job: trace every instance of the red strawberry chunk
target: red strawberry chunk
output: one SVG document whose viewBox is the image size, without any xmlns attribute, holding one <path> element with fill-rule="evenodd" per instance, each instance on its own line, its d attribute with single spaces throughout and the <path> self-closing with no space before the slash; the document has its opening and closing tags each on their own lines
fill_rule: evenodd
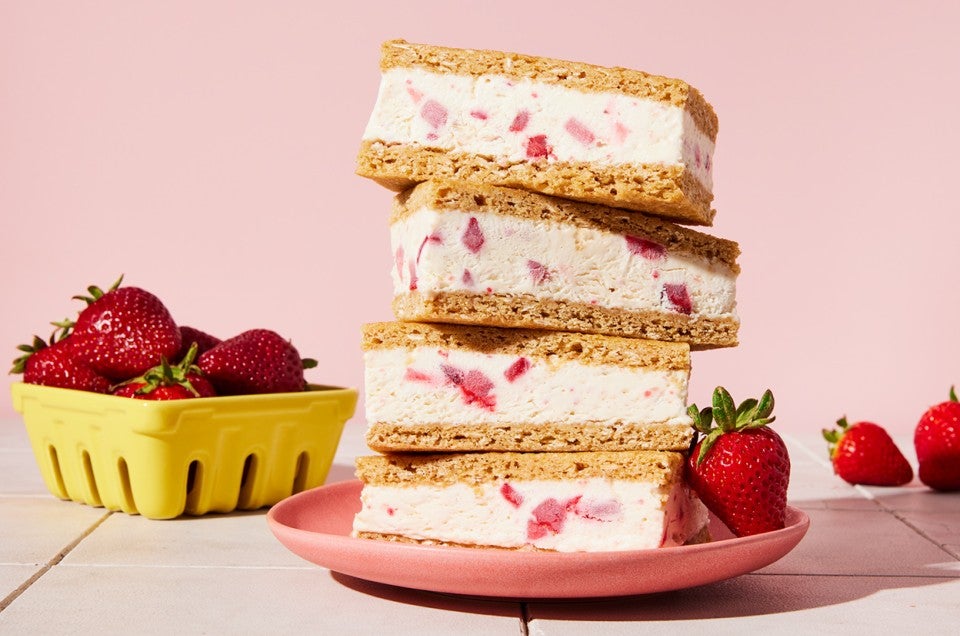
<svg viewBox="0 0 960 636">
<path fill-rule="evenodd" d="M 576 140 L 585 145 L 588 145 L 593 143 L 595 139 L 594 133 L 586 126 L 578 120 L 574 118 L 569 118 L 564 127 L 567 132 L 573 136 Z"/>
<path fill-rule="evenodd" d="M 528 521 L 527 536 L 528 542 L 543 538 L 550 534 L 557 534 L 561 532 L 565 524 L 567 513 L 566 505 L 553 498 L 548 498 L 536 506 L 532 513 L 534 518 Z"/>
<path fill-rule="evenodd" d="M 474 281 L 473 277 L 471 273 L 468 269 L 464 269 L 461 280 L 464 285 L 469 286 L 474 286 Z"/>
<path fill-rule="evenodd" d="M 477 109 L 470 111 L 470 116 L 480 120 L 488 120 L 488 115 L 485 111 Z"/>
<path fill-rule="evenodd" d="M 671 283 L 665 283 L 663 292 L 667 299 L 677 312 L 688 315 L 692 313 L 692 301 L 689 295 L 686 285 L 682 283 L 677 284 Z"/>
<path fill-rule="evenodd" d="M 542 134 L 527 138 L 526 152 L 526 156 L 531 159 L 538 159 L 548 157 L 552 151 L 552 149 L 547 142 L 547 136 Z"/>
<path fill-rule="evenodd" d="M 527 260 L 527 267 L 534 284 L 541 285 L 550 278 L 550 273 L 547 267 L 537 261 L 531 260 Z"/>
<path fill-rule="evenodd" d="M 491 411 L 495 410 L 496 398 L 489 392 L 494 388 L 494 384 L 483 372 L 474 369 L 466 372 L 451 365 L 442 364 L 441 369 L 448 380 L 454 385 L 458 387 L 465 404 L 472 405 Z"/>
<path fill-rule="evenodd" d="M 416 263 L 419 264 L 424 247 L 429 243 L 442 244 L 442 236 L 438 233 L 434 232 L 427 236 L 425 236 L 419 248 L 416 259 Z"/>
<path fill-rule="evenodd" d="M 623 143 L 629 135 L 631 131 L 622 122 L 617 122 L 615 125 L 615 132 L 616 138 L 619 143 Z"/>
<path fill-rule="evenodd" d="M 416 104 L 420 102 L 423 96 L 422 92 L 408 85 L 407 90 L 407 94 L 411 97 L 412 101 Z"/>
<path fill-rule="evenodd" d="M 519 508 L 523 501 L 523 496 L 513 488 L 509 482 L 504 482 L 500 489 L 500 493 L 503 498 L 516 508 Z"/>
<path fill-rule="evenodd" d="M 404 380 L 407 381 L 429 383 L 433 383 L 433 379 L 430 375 L 409 367 L 405 371 Z"/>
<path fill-rule="evenodd" d="M 525 129 L 529 121 L 529 112 L 525 110 L 520 110 L 517 114 L 509 127 L 509 131 L 514 132 L 519 132 Z"/>
<path fill-rule="evenodd" d="M 658 260 L 665 259 L 667 252 L 665 247 L 653 241 L 640 237 L 629 235 L 625 236 L 628 250 L 633 254 L 641 256 L 649 260 Z"/>
<path fill-rule="evenodd" d="M 434 100 L 428 100 L 423 106 L 420 111 L 421 116 L 432 128 L 437 129 L 444 125 L 447 122 L 448 112 L 446 108 L 438 102 Z"/>
<path fill-rule="evenodd" d="M 519 357 L 504 373 L 505 378 L 511 383 L 528 371 L 531 365 L 530 361 L 524 357 Z"/>
<path fill-rule="evenodd" d="M 475 254 L 479 252 L 485 242 L 485 238 L 476 217 L 471 217 L 462 237 L 462 242 L 471 252 Z"/>
<path fill-rule="evenodd" d="M 605 499 L 603 500 L 578 500 L 575 505 L 574 512 L 577 516 L 584 518 L 602 522 L 610 522 L 618 520 L 622 517 L 622 506 L 619 500 L 613 499 Z"/>
<path fill-rule="evenodd" d="M 417 290 L 418 286 L 418 279 L 416 265 L 415 261 L 410 261 L 408 265 L 410 281 L 409 284 L 409 290 L 413 291 Z"/>
<path fill-rule="evenodd" d="M 463 371 L 451 365 L 441 364 L 441 369 L 449 382 L 456 386 L 459 386 L 463 383 L 464 375 Z"/>
</svg>

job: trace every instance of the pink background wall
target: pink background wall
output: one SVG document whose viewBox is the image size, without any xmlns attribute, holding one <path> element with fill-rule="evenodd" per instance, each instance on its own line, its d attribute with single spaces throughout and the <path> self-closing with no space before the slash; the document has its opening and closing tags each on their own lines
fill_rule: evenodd
<svg viewBox="0 0 960 636">
<path fill-rule="evenodd" d="M 80 308 L 70 297 L 92 283 L 108 286 L 118 275 L 163 297 L 177 320 L 227 337 L 252 326 L 274 328 L 321 362 L 313 381 L 359 386 L 363 377 L 358 328 L 364 322 L 391 318 L 387 221 L 391 194 L 353 174 L 355 153 L 377 90 L 379 42 L 387 39 L 508 50 L 640 69 L 686 79 L 702 90 L 721 118 L 716 165 L 716 234 L 739 241 L 743 251 L 739 295 L 742 345 L 738 349 L 695 354 L 691 399 L 703 403 L 714 385 L 725 384 L 739 398 L 771 386 L 778 399 L 779 427 L 786 432 L 817 430 L 845 413 L 909 434 L 923 409 L 960 381 L 958 211 L 960 39 L 955 36 L 960 14 L 951 2 L 880 3 L 864 13 L 853 3 L 686 2 L 549 3 L 489 2 L 81 2 L 0 4 L 0 291 L 0 347 L 12 360 L 15 346 Z M 0 402 L 0 417 L 13 414 L 8 397 Z"/>
</svg>

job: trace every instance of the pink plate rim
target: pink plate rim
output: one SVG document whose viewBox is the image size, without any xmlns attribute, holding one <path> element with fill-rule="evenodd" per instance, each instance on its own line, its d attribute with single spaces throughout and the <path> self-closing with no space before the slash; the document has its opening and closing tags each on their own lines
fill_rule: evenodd
<svg viewBox="0 0 960 636">
<path fill-rule="evenodd" d="M 360 509 L 360 481 L 350 480 L 321 486 L 286 498 L 271 508 L 266 517 L 271 531 L 284 546 L 307 561 L 339 573 L 384 584 L 443 593 L 504 598 L 582 598 L 633 595 L 676 590 L 716 582 L 760 569 L 782 558 L 800 542 L 809 527 L 809 518 L 804 511 L 788 506 L 785 528 L 771 532 L 740 538 L 734 537 L 715 518 L 710 522 L 713 535 L 729 537 L 703 544 L 658 549 L 588 553 L 565 553 L 468 548 L 398 543 L 350 537 L 352 517 Z"/>
</svg>

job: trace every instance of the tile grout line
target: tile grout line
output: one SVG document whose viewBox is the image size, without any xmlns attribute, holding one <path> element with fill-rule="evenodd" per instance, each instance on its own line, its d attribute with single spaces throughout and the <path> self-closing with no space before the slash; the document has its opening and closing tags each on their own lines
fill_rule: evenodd
<svg viewBox="0 0 960 636">
<path fill-rule="evenodd" d="M 112 511 L 108 511 L 82 533 L 74 540 L 67 545 L 56 555 L 6 597 L 0 600 L 0 613 L 4 610 L 30 587 L 45 574 L 58 564 L 75 548 L 87 537 L 91 534 L 108 518 L 114 513 Z"/>
<path fill-rule="evenodd" d="M 864 578 L 868 579 L 875 578 L 920 579 L 950 580 L 955 581 L 959 579 L 956 575 L 946 574 L 878 574 L 852 573 L 794 572 L 772 572 L 754 571 L 743 574 L 742 576 L 775 577 L 813 577 L 836 578 Z"/>
<path fill-rule="evenodd" d="M 955 559 L 960 561 L 960 554 L 952 552 L 946 545 L 940 543 L 921 529 L 908 520 L 902 513 L 890 508 L 883 504 L 881 500 L 877 500 L 878 504 L 883 511 L 888 513 L 912 530 L 921 537 L 934 545 Z"/>
<path fill-rule="evenodd" d="M 886 505 L 881 498 L 876 496 L 868 489 L 860 485 L 850 485 L 853 489 L 866 499 L 873 502 L 880 510 L 892 516 L 921 537 L 934 545 L 955 559 L 960 560 L 960 554 L 955 553 L 940 543 L 909 521 L 904 514 Z M 822 458 L 793 436 L 783 436 L 821 466 L 832 469 L 832 464 Z"/>
</svg>

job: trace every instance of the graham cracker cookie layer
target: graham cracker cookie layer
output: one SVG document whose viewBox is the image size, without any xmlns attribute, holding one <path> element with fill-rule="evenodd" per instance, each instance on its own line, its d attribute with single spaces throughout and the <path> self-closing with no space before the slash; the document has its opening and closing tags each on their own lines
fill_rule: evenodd
<svg viewBox="0 0 960 636">
<path fill-rule="evenodd" d="M 523 356 L 534 358 L 547 358 L 598 365 L 609 364 L 623 367 L 688 371 L 690 367 L 688 344 L 591 334 L 556 331 L 517 329 L 503 329 L 484 326 L 406 322 L 382 322 L 364 325 L 362 329 L 362 347 L 364 351 L 383 348 L 412 348 L 426 346 Z"/>
<path fill-rule="evenodd" d="M 610 451 L 687 451 L 693 435 L 692 427 L 679 424 L 655 423 L 610 425 L 601 423 L 578 422 L 574 423 L 535 424 L 487 424 L 475 426 L 457 426 L 417 424 L 370 423 L 366 435 L 367 445 L 373 450 L 380 452 L 504 451 L 535 452 Z"/>
<path fill-rule="evenodd" d="M 609 337 L 640 338 L 651 340 L 688 343 L 691 348 L 700 349 L 737 346 L 739 320 L 731 314 L 715 318 L 695 317 L 674 312 L 656 311 L 635 311 L 548 299 L 538 299 L 530 295 L 474 294 L 463 292 L 446 292 L 430 296 L 414 291 L 395 296 L 391 306 L 397 320 L 478 325 L 501 328 L 522 328 L 551 329 L 589 334 L 605 334 Z"/>
<path fill-rule="evenodd" d="M 662 486 L 668 486 L 682 478 L 684 455 L 680 453 L 657 451 L 619 451 L 615 452 L 544 453 L 445 453 L 429 454 L 407 453 L 358 457 L 356 461 L 356 475 L 364 484 L 406 486 L 420 485 L 445 486 L 455 484 L 475 485 L 506 480 L 544 480 L 563 481 L 598 478 L 649 482 Z"/>
<path fill-rule="evenodd" d="M 736 261 L 740 251 L 736 242 L 716 237 L 655 217 L 611 207 L 574 201 L 527 191 L 490 185 L 435 179 L 417 185 L 398 194 L 395 198 L 390 220 L 392 224 L 424 208 L 439 211 L 459 211 L 467 213 L 488 213 L 590 229 L 621 235 L 638 236 L 652 240 L 663 246 L 669 253 L 720 262 L 728 266 L 735 275 L 740 271 Z"/>
<path fill-rule="evenodd" d="M 357 174 L 367 177 L 392 190 L 401 191 L 423 181 L 441 179 L 511 187 L 596 204 L 644 212 L 683 223 L 710 226 L 716 213 L 710 206 L 713 195 L 682 167 L 657 164 L 598 166 L 588 162 L 503 162 L 496 158 L 409 143 L 387 143 L 377 140 L 363 140 L 357 160 Z"/>
<path fill-rule="evenodd" d="M 465 75 L 498 75 L 520 80 L 525 79 L 562 86 L 585 92 L 614 92 L 668 103 L 688 111 L 698 126 L 711 140 L 715 140 L 718 129 L 718 119 L 712 107 L 697 89 L 684 81 L 619 67 L 605 67 L 584 63 L 500 51 L 463 49 L 411 43 L 398 39 L 385 42 L 382 46 L 380 66 L 383 71 L 393 68 L 416 67 L 435 73 Z"/>
</svg>

